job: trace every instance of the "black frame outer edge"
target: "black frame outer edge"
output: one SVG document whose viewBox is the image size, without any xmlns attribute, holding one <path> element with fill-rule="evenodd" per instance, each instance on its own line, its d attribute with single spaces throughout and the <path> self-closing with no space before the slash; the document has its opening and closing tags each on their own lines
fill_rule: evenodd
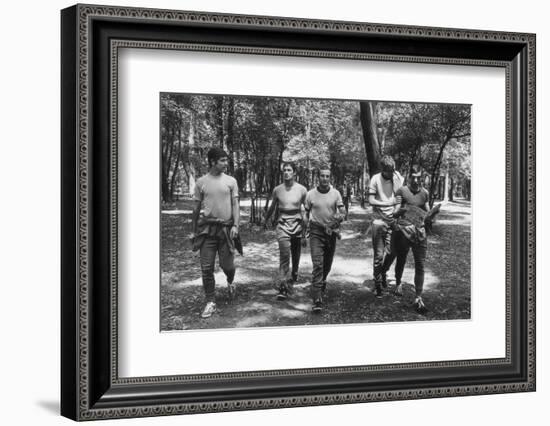
<svg viewBox="0 0 550 426">
<path fill-rule="evenodd" d="M 410 47 L 411 37 L 401 37 L 402 44 L 389 52 L 384 42 L 388 37 L 358 35 L 324 34 L 324 38 L 317 34 L 306 36 L 301 31 L 289 29 L 268 32 L 256 29 L 208 27 L 208 25 L 185 25 L 185 29 L 172 25 L 136 23 L 94 18 L 92 36 L 90 88 L 92 95 L 89 143 L 90 167 L 90 271 L 89 282 L 90 298 L 89 409 L 138 407 L 153 404 L 165 404 L 284 396 L 321 394 L 327 392 L 392 390 L 404 388 L 410 379 L 417 388 L 520 382 L 526 380 L 526 359 L 528 339 L 527 331 L 527 286 L 512 286 L 513 309 L 512 358 L 514 362 L 507 368 L 500 366 L 484 366 L 483 371 L 470 367 L 452 369 L 459 376 L 450 379 L 447 369 L 416 369 L 409 375 L 399 371 L 369 373 L 370 377 L 379 379 L 379 385 L 372 387 L 362 375 L 352 374 L 282 378 L 240 379 L 236 381 L 213 381 L 206 383 L 150 384 L 111 384 L 110 379 L 110 340 L 109 307 L 110 295 L 109 264 L 109 233 L 110 147 L 97 141 L 109 141 L 109 76 L 109 39 L 114 38 L 145 39 L 136 35 L 143 32 L 156 41 L 214 42 L 211 37 L 236 45 L 250 45 L 250 33 L 255 34 L 253 45 L 266 46 L 341 50 L 345 46 L 354 46 L 353 51 L 364 51 L 365 40 L 371 41 L 386 53 L 433 56 L 453 40 L 422 40 L 424 47 Z M 77 397 L 79 393 L 78 377 L 77 294 L 77 264 L 76 231 L 78 178 L 77 173 L 77 104 L 78 6 L 62 10 L 62 343 L 62 414 L 76 420 L 80 416 Z M 521 283 L 522 277 L 527 277 L 527 151 L 527 127 L 525 101 L 527 97 L 527 54 L 525 44 L 504 42 L 486 43 L 482 47 L 471 50 L 470 46 L 482 46 L 476 39 L 475 44 L 459 43 L 449 55 L 468 50 L 475 59 L 484 52 L 495 60 L 512 60 L 512 80 L 513 158 L 512 171 L 514 188 L 512 250 L 522 252 L 512 267 L 514 283 Z M 386 381 L 384 377 L 397 378 L 400 374 L 402 379 Z M 430 373 L 430 379 L 422 378 L 425 373 Z M 332 46 L 325 43 L 330 39 L 334 41 Z M 222 38 L 224 31 L 231 37 Z"/>
<path fill-rule="evenodd" d="M 77 7 L 73 6 L 62 11 L 61 18 L 61 158 L 61 292 L 61 402 L 60 410 L 63 416 L 76 420 L 78 411 L 77 402 L 78 389 L 77 380 L 78 357 L 77 316 L 77 306 L 78 258 L 76 240 L 77 230 L 77 193 L 78 189 L 77 164 L 77 55 L 78 49 L 77 26 Z"/>
<path fill-rule="evenodd" d="M 529 157 L 527 104 L 528 94 L 528 56 L 527 47 L 523 47 L 512 62 L 511 70 L 512 74 L 512 100 L 511 104 L 512 121 L 514 125 L 512 129 L 512 201 L 512 255 L 514 264 L 512 270 L 512 299 L 514 308 L 512 312 L 512 356 L 517 359 L 520 367 L 522 380 L 527 380 L 528 350 L 528 289 L 527 285 L 528 273 L 528 224 L 529 212 L 527 187 L 529 183 L 528 166 Z"/>
</svg>

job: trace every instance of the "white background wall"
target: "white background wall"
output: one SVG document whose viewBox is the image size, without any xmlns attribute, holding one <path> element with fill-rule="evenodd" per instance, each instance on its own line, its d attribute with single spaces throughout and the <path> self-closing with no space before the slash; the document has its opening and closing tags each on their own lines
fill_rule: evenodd
<svg viewBox="0 0 550 426">
<path fill-rule="evenodd" d="M 1 288 L 0 306 L 1 332 L 0 366 L 1 422 L 6 425 L 19 424 L 41 425 L 68 424 L 69 420 L 59 417 L 59 279 L 60 275 L 59 116 L 59 32 L 59 10 L 73 3 L 56 0 L 47 2 L 29 1 L 3 3 L 2 7 L 0 85 L 1 124 L 0 129 L 0 178 L 2 193 L 0 212 Z M 105 4 L 358 21 L 512 31 L 537 33 L 538 181 L 538 306 L 537 313 L 538 389 L 536 393 L 395 402 L 188 416 L 110 421 L 104 424 L 172 424 L 207 425 L 223 423 L 227 425 L 286 424 L 305 422 L 321 425 L 349 422 L 384 424 L 460 425 L 481 422 L 502 426 L 524 423 L 547 424 L 550 395 L 549 343 L 550 319 L 545 306 L 548 302 L 548 272 L 544 267 L 550 253 L 547 221 L 550 204 L 544 196 L 550 173 L 544 162 L 549 157 L 547 117 L 550 113 L 548 88 L 550 31 L 543 2 L 530 0 L 520 2 L 507 0 L 482 2 L 466 0 L 451 2 L 419 0 L 414 1 L 358 2 L 343 0 L 324 2 L 288 0 L 267 1 L 223 0 L 105 1 Z"/>
</svg>

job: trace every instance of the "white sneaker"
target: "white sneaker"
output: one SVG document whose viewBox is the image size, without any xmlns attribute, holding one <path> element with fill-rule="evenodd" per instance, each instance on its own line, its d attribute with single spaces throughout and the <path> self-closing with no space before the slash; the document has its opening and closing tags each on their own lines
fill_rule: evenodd
<svg viewBox="0 0 550 426">
<path fill-rule="evenodd" d="M 402 296 L 403 294 L 402 284 L 396 284 L 393 293 L 397 296 Z"/>
<path fill-rule="evenodd" d="M 216 311 L 217 310 L 215 302 L 207 302 L 207 303 L 201 315 L 202 318 L 208 318 L 212 316 Z"/>
<path fill-rule="evenodd" d="M 422 299 L 422 297 L 418 296 L 415 299 L 414 304 L 415 308 L 418 313 L 425 314 L 427 311 L 427 309 Z"/>
<path fill-rule="evenodd" d="M 236 286 L 234 282 L 232 283 L 227 282 L 228 296 L 230 301 L 234 300 L 234 299 L 236 295 Z"/>
</svg>

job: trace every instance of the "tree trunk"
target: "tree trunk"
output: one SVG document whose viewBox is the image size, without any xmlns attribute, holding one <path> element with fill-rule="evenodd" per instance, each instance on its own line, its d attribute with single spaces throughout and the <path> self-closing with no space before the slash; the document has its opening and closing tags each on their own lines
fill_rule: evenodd
<svg viewBox="0 0 550 426">
<path fill-rule="evenodd" d="M 363 162 L 363 172 L 361 176 L 361 208 L 365 208 L 366 207 L 365 202 L 365 193 L 367 189 L 366 185 L 367 177 L 367 163 L 364 159 Z"/>
<path fill-rule="evenodd" d="M 173 202 L 174 198 L 174 195 L 176 183 L 177 178 L 179 174 L 179 166 L 182 156 L 182 131 L 181 126 L 178 129 L 178 138 L 176 156 L 175 164 L 174 165 L 170 182 L 170 198 Z"/>
<path fill-rule="evenodd" d="M 167 158 L 170 140 L 170 132 L 168 126 L 165 130 L 162 153 L 161 178 L 161 193 L 163 203 L 168 201 L 169 192 L 167 175 L 168 171 L 168 167 Z"/>
<path fill-rule="evenodd" d="M 442 160 L 443 156 L 444 150 L 447 144 L 451 139 L 449 135 L 444 141 L 441 146 L 438 155 L 437 159 L 432 170 L 431 179 L 431 183 L 429 193 L 429 204 L 430 208 L 433 207 L 434 200 L 433 193 L 436 187 L 435 186 L 439 181 L 439 173 Z"/>
<path fill-rule="evenodd" d="M 257 204 L 260 178 L 255 170 L 254 172 L 250 172 L 250 178 L 251 188 L 250 192 L 251 202 L 251 218 L 250 222 L 254 224 L 257 223 L 258 211 L 258 202 Z"/>
<path fill-rule="evenodd" d="M 223 96 L 215 97 L 216 101 L 215 103 L 216 115 L 216 127 L 219 146 L 224 150 L 224 121 L 223 100 L 224 102 Z"/>
<path fill-rule="evenodd" d="M 360 102 L 360 118 L 362 130 L 369 173 L 371 177 L 375 174 L 381 172 L 380 163 L 380 148 L 377 135 L 376 123 L 374 116 L 374 109 L 375 105 L 371 102 Z"/>
<path fill-rule="evenodd" d="M 188 191 L 189 195 L 193 195 L 195 188 L 195 175 L 196 171 L 193 163 L 192 154 L 194 150 L 195 142 L 195 113 L 191 112 L 189 131 L 188 141 L 189 149 L 189 153 L 188 160 L 189 158 L 188 173 Z"/>
<path fill-rule="evenodd" d="M 230 97 L 228 100 L 227 113 L 227 132 L 226 143 L 228 151 L 229 161 L 229 175 L 234 176 L 235 167 L 234 160 L 233 152 L 235 151 L 234 142 L 234 98 Z"/>
<path fill-rule="evenodd" d="M 445 174 L 444 185 L 444 196 L 443 198 L 444 202 L 448 202 L 449 200 L 449 175 L 448 170 Z"/>
<path fill-rule="evenodd" d="M 387 131 L 388 130 L 384 127 L 380 129 L 380 130 L 378 133 L 378 137 L 380 149 L 380 155 L 382 156 L 384 152 L 385 148 L 385 144 Z"/>
<path fill-rule="evenodd" d="M 163 186 L 163 192 L 165 197 L 165 201 L 170 202 L 172 201 L 170 190 L 170 180 L 169 182 L 170 175 L 170 171 L 172 166 L 172 162 L 175 140 L 175 132 L 172 126 L 172 135 L 170 144 L 168 152 L 168 156 L 166 162 L 164 179 Z"/>
<path fill-rule="evenodd" d="M 454 201 L 455 183 L 455 182 L 454 178 L 451 178 L 451 183 L 449 195 L 449 199 L 452 203 Z"/>
</svg>

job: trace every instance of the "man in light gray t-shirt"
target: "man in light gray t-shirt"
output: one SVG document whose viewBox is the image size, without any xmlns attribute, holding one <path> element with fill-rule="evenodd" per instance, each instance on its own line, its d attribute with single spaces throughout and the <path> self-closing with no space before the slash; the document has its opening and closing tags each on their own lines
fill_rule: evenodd
<svg viewBox="0 0 550 426">
<path fill-rule="evenodd" d="M 343 201 L 340 193 L 330 185 L 331 171 L 327 168 L 321 168 L 320 173 L 320 183 L 318 187 L 311 190 L 307 193 L 305 205 L 310 229 L 310 249 L 313 266 L 312 281 L 313 313 L 320 313 L 323 308 L 323 298 L 327 285 L 326 280 L 331 268 L 335 252 L 336 242 L 345 213 Z"/>
<path fill-rule="evenodd" d="M 210 149 L 208 153 L 208 160 L 210 167 L 209 173 L 197 180 L 194 195 L 195 205 L 192 216 L 192 225 L 193 229 L 192 238 L 194 250 L 200 250 L 200 258 L 203 286 L 205 292 L 206 304 L 201 316 L 206 319 L 216 312 L 214 271 L 216 254 L 218 254 L 220 267 L 226 275 L 230 297 L 234 292 L 234 285 L 235 267 L 234 262 L 235 240 L 238 236 L 240 215 L 239 208 L 239 194 L 236 180 L 232 177 L 225 174 L 228 164 L 228 155 L 221 149 L 216 147 Z"/>
<path fill-rule="evenodd" d="M 301 246 L 305 241 L 305 229 L 301 207 L 305 202 L 307 191 L 306 187 L 294 181 L 295 173 L 295 165 L 290 162 L 285 162 L 282 167 L 283 175 L 283 183 L 274 188 L 270 207 L 266 213 L 265 222 L 266 228 L 269 219 L 276 209 L 278 212 L 276 233 L 279 247 L 279 292 L 277 296 L 277 300 L 286 300 L 292 289 L 292 284 L 297 280 L 301 251 Z M 290 260 L 292 260 L 292 269 L 290 273 Z"/>
</svg>

